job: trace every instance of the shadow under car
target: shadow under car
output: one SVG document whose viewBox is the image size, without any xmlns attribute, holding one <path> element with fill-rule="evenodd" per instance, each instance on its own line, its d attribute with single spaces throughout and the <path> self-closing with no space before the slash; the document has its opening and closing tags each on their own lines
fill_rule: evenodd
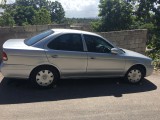
<svg viewBox="0 0 160 120">
<path fill-rule="evenodd" d="M 46 89 L 39 89 L 32 87 L 30 82 L 29 80 L 11 79 L 3 78 L 3 79 L 0 84 L 0 104 L 13 104 L 28 103 L 39 102 L 50 101 L 54 101 L 72 99 L 76 99 L 94 97 L 110 96 L 121 97 L 125 94 L 135 93 L 151 91 L 157 89 L 157 86 L 155 85 L 150 81 L 146 79 L 141 82 L 140 84 L 134 85 L 129 84 L 123 81 L 122 78 L 114 78 L 99 79 L 101 78 L 93 79 L 76 79 L 60 80 L 57 85 L 58 86 L 54 86 L 54 88 Z"/>
</svg>

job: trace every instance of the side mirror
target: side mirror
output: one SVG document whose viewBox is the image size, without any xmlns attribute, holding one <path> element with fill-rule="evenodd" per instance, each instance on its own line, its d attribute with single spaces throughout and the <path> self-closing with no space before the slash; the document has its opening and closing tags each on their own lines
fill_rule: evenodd
<svg viewBox="0 0 160 120">
<path fill-rule="evenodd" d="M 118 54 L 119 53 L 119 49 L 115 48 L 112 48 L 111 51 L 112 54 Z"/>
</svg>

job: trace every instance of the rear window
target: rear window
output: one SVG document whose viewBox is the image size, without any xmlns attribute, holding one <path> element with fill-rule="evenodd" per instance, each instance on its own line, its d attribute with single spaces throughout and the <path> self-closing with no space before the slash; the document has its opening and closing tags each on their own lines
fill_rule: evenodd
<svg viewBox="0 0 160 120">
<path fill-rule="evenodd" d="M 49 30 L 45 31 L 41 33 L 30 38 L 25 39 L 24 43 L 25 41 L 25 45 L 26 44 L 30 46 L 36 43 L 46 37 L 54 33 L 52 30 Z"/>
</svg>

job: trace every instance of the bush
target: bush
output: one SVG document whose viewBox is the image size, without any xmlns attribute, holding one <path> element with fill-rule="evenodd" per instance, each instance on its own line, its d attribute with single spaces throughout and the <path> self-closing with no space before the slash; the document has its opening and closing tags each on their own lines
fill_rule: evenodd
<svg viewBox="0 0 160 120">
<path fill-rule="evenodd" d="M 8 13 L 4 12 L 2 15 L 1 17 L 0 15 L 0 26 L 12 26 L 16 23 L 15 22 L 12 16 Z"/>
</svg>

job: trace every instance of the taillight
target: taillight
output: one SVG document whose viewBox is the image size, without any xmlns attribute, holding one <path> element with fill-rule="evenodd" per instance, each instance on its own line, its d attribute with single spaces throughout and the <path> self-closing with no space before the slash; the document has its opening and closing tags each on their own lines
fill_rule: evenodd
<svg viewBox="0 0 160 120">
<path fill-rule="evenodd" d="M 7 61 L 8 59 L 7 55 L 3 50 L 2 57 L 3 61 Z"/>
</svg>

